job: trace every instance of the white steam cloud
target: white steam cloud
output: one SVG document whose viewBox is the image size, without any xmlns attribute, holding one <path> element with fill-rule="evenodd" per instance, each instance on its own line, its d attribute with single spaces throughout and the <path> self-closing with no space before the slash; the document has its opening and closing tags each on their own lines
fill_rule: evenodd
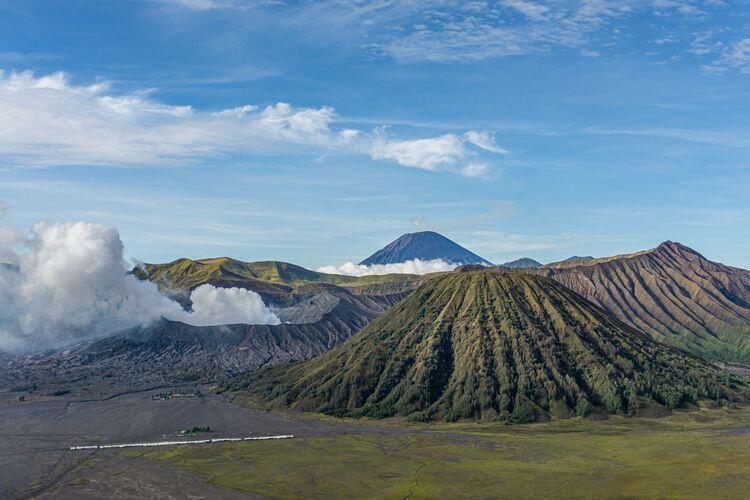
<svg viewBox="0 0 750 500">
<path fill-rule="evenodd" d="M 162 317 L 197 325 L 240 323 L 279 323 L 278 318 L 266 308 L 259 296 L 253 292 L 236 289 L 217 289 L 209 285 L 200 287 L 192 293 L 194 312 L 185 312 L 179 304 L 160 293 L 155 284 L 128 275 L 123 255 L 123 246 L 116 228 L 86 222 L 54 223 L 39 222 L 32 228 L 30 237 L 18 228 L 0 225 L 0 350 L 16 351 L 57 347 L 78 341 L 102 337 L 117 330 L 137 325 L 146 325 Z"/>
<path fill-rule="evenodd" d="M 421 275 L 436 272 L 442 272 L 451 271 L 456 268 L 460 264 L 450 263 L 441 259 L 427 260 L 414 259 L 400 263 L 368 265 L 357 264 L 348 262 L 338 266 L 330 265 L 319 267 L 317 271 L 332 274 L 355 276 L 394 274 L 416 274 Z"/>
<path fill-rule="evenodd" d="M 220 324 L 235 324 L 239 323 L 254 324 L 280 324 L 279 318 L 265 306 L 261 298 L 256 292 L 239 288 L 218 288 L 208 284 L 204 284 L 192 291 L 191 298 L 193 311 L 184 322 L 197 326 L 204 326 Z"/>
</svg>

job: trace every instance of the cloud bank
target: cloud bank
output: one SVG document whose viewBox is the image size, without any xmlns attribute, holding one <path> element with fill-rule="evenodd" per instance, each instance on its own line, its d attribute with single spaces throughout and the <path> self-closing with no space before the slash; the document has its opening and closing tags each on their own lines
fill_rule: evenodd
<svg viewBox="0 0 750 500">
<path fill-rule="evenodd" d="M 458 264 L 450 263 L 441 259 L 427 260 L 414 259 L 402 263 L 382 264 L 368 266 L 349 262 L 337 266 L 333 265 L 322 266 L 317 269 L 318 272 L 354 276 L 378 275 L 391 274 L 416 274 L 421 275 L 436 272 L 443 272 L 450 271 L 458 267 Z"/>
<path fill-rule="evenodd" d="M 29 236 L 22 230 L 9 226 L 0 226 L 0 338 L 0 350 L 17 351 L 58 347 L 79 341 L 99 338 L 121 329 L 139 325 L 146 325 L 162 317 L 197 325 L 240 323 L 279 323 L 278 318 L 266 308 L 259 296 L 253 292 L 236 289 L 218 289 L 208 285 L 196 289 L 192 295 L 194 312 L 184 311 L 180 305 L 162 294 L 153 283 L 142 281 L 127 273 L 123 253 L 123 246 L 116 228 L 86 222 L 52 223 L 41 222 L 34 225 Z"/>
<path fill-rule="evenodd" d="M 180 165 L 237 154 L 257 154 L 281 149 L 288 153 L 290 148 L 321 150 L 368 155 L 373 159 L 390 161 L 400 165 L 434 171 L 463 172 L 462 161 L 469 157 L 502 153 L 489 132 L 469 131 L 462 135 L 447 134 L 442 136 L 408 140 L 390 137 L 383 128 L 367 131 L 339 126 L 340 119 L 333 108 L 328 106 L 301 108 L 282 102 L 262 108 L 251 104 L 212 112 L 200 111 L 191 107 L 166 104 L 153 98 L 147 93 L 116 94 L 109 84 L 78 85 L 71 83 L 67 75 L 60 72 L 38 77 L 28 72 L 0 74 L 0 161 L 17 166 L 80 165 L 121 165 L 125 166 Z"/>
</svg>

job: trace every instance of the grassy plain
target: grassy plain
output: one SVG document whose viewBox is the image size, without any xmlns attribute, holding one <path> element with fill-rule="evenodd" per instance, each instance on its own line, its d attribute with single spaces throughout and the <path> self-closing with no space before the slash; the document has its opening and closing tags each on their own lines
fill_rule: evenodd
<svg viewBox="0 0 750 500">
<path fill-rule="evenodd" d="M 750 410 L 711 410 L 703 409 L 655 419 L 613 417 L 605 421 L 574 419 L 538 424 L 507 426 L 499 424 L 428 424 L 374 423 L 335 436 L 301 437 L 286 441 L 186 447 L 148 452 L 146 456 L 175 465 L 201 477 L 206 482 L 272 498 L 336 498 L 340 497 L 419 498 L 747 498 L 750 493 Z"/>
</svg>

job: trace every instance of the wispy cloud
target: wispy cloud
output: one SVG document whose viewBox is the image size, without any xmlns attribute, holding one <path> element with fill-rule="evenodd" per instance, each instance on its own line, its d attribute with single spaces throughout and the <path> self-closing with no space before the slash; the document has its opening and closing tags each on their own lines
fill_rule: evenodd
<svg viewBox="0 0 750 500">
<path fill-rule="evenodd" d="M 493 135 L 486 131 L 472 131 L 474 130 L 464 133 L 464 139 L 474 145 L 480 148 L 494 153 L 503 154 L 507 152 L 502 148 L 498 146 Z"/>
<path fill-rule="evenodd" d="M 55 59 L 56 57 L 49 54 L 30 52 L 2 51 L 4 52 L 0 52 L 0 62 L 16 64 L 14 63 L 23 63 L 27 64 L 30 62 L 45 60 Z"/>
<path fill-rule="evenodd" d="M 252 23 L 263 13 L 265 22 L 277 23 L 295 36 L 308 36 L 311 42 L 320 44 L 324 40 L 339 43 L 346 38 L 348 47 L 359 47 L 372 54 L 392 58 L 402 63 L 438 62 L 443 63 L 463 63 L 512 56 L 567 51 L 586 57 L 602 57 L 617 51 L 617 47 L 639 36 L 644 21 L 648 22 L 653 38 L 645 43 L 655 48 L 664 48 L 666 39 L 671 44 L 690 44 L 686 37 L 674 38 L 674 31 L 700 31 L 708 25 L 719 26 L 718 17 L 726 15 L 730 4 L 722 0 L 590 0 L 570 1 L 548 0 L 498 0 L 494 1 L 426 0 L 420 2 L 396 1 L 333 0 L 326 2 L 251 2 L 243 0 L 159 0 L 181 5 L 191 10 L 226 9 L 252 11 Z M 682 54 L 694 56 L 695 47 L 685 45 L 674 47 Z M 728 38 L 731 30 L 725 26 L 723 30 Z"/>
<path fill-rule="evenodd" d="M 443 202 L 423 204 L 417 207 L 430 211 L 439 208 L 465 208 L 477 205 L 486 205 L 481 211 L 468 215 L 433 221 L 428 219 L 421 215 L 416 216 L 412 221 L 414 225 L 426 230 L 433 230 L 439 232 L 464 232 L 488 222 L 496 222 L 503 219 L 509 219 L 519 214 L 520 208 L 516 202 L 504 200 L 495 200 L 490 202 L 466 201 L 457 203 Z"/>
<path fill-rule="evenodd" d="M 699 4 L 703 2 L 696 2 L 689 0 L 654 0 L 653 6 L 657 15 L 662 15 L 679 14 L 689 16 L 702 16 L 706 15 L 706 12 L 700 8 Z M 710 4 L 711 2 L 704 2 Z"/>
<path fill-rule="evenodd" d="M 551 251 L 559 253 L 575 244 L 580 244 L 581 238 L 574 238 L 564 235 L 525 234 L 500 231 L 489 229 L 476 229 L 461 232 L 461 241 L 464 246 L 496 263 L 504 262 L 522 257 L 530 257 L 540 259 L 540 255 L 549 255 Z"/>
<path fill-rule="evenodd" d="M 482 177 L 487 176 L 490 172 L 490 168 L 487 164 L 479 163 L 473 163 L 468 165 L 467 165 L 460 170 L 462 174 L 467 177 Z"/>
<path fill-rule="evenodd" d="M 246 150 L 261 149 L 280 142 L 331 147 L 344 145 L 347 139 L 329 127 L 335 111 L 330 107 L 312 108 L 298 108 L 282 103 L 258 109 L 250 105 L 213 113 L 199 112 L 188 106 L 175 106 L 160 102 L 143 93 L 114 94 L 105 82 L 84 86 L 71 84 L 64 72 L 37 77 L 29 72 L 0 75 L 0 155 L 12 163 L 24 165 L 62 165 L 66 164 L 129 165 L 169 164 Z"/>
<path fill-rule="evenodd" d="M 646 127 L 638 129 L 611 129 L 600 127 L 587 127 L 580 132 L 587 134 L 600 135 L 616 135 L 646 137 L 666 139 L 718 146 L 721 147 L 746 147 L 750 146 L 750 139 L 748 139 L 748 135 L 739 131 L 723 131 L 695 129 L 669 128 L 652 128 Z"/>
<path fill-rule="evenodd" d="M 526 0 L 502 0 L 501 3 L 506 6 L 519 12 L 534 21 L 540 21 L 545 19 L 550 11 L 550 8 L 541 4 Z"/>
<path fill-rule="evenodd" d="M 217 8 L 230 6 L 232 2 L 217 0 L 156 0 L 162 3 L 179 5 L 179 6 L 198 11 L 203 11 Z"/>
<path fill-rule="evenodd" d="M 467 158 L 475 156 L 481 151 L 494 154 L 503 151 L 486 132 L 468 131 L 464 135 L 446 134 L 441 136 L 406 140 L 390 136 L 383 128 L 370 131 L 343 127 L 336 123 L 336 111 L 328 106 L 299 108 L 283 102 L 267 106 L 246 105 L 211 112 L 160 102 L 146 93 L 116 94 L 107 83 L 75 86 L 63 72 L 38 77 L 30 72 L 0 74 L 0 157 L 10 164 L 32 166 L 63 165 L 166 165 L 192 163 L 232 154 L 251 154 L 289 147 L 367 154 L 374 159 L 391 161 L 401 165 L 435 171 L 450 171 L 475 175 L 476 169 L 460 162 Z"/>
<path fill-rule="evenodd" d="M 745 38 L 735 42 L 728 46 L 720 46 L 720 54 L 718 58 L 703 67 L 706 71 L 716 73 L 723 73 L 731 69 L 735 69 L 744 74 L 750 74 L 750 38 Z"/>
<path fill-rule="evenodd" d="M 497 2 L 468 2 L 436 0 L 416 3 L 406 2 L 382 2 L 375 10 L 362 10 L 358 2 L 334 2 L 340 11 L 349 9 L 346 18 L 340 13 L 322 12 L 322 20 L 335 18 L 339 24 L 344 18 L 366 32 L 369 41 L 366 46 L 377 53 L 389 56 L 402 62 L 463 62 L 534 53 L 547 52 L 555 48 L 577 48 L 596 43 L 595 33 L 607 20 L 629 13 L 636 1 L 622 0 L 586 0 L 579 2 L 536 1 L 528 0 L 504 0 Z"/>
</svg>

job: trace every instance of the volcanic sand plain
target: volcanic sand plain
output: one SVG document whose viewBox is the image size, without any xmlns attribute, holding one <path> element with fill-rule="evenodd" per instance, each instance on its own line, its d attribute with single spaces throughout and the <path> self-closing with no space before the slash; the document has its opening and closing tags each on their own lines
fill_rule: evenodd
<svg viewBox="0 0 750 500">
<path fill-rule="evenodd" d="M 409 424 L 399 421 L 341 420 L 318 415 L 289 414 L 256 410 L 211 393 L 183 400 L 153 400 L 164 388 L 79 400 L 62 397 L 21 402 L 5 399 L 0 408 L 0 496 L 15 498 L 50 497 L 99 498 L 103 497 L 220 498 L 314 498 L 367 497 L 392 498 L 466 497 L 483 498 L 746 498 L 750 492 L 750 408 L 728 409 L 695 408 L 660 418 L 629 418 L 613 416 L 605 420 L 576 419 L 512 426 L 496 423 Z M 70 445 L 138 442 L 174 439 L 176 430 L 208 425 L 212 430 L 195 438 L 295 434 L 295 439 L 285 440 L 118 450 L 70 451 Z"/>
</svg>

